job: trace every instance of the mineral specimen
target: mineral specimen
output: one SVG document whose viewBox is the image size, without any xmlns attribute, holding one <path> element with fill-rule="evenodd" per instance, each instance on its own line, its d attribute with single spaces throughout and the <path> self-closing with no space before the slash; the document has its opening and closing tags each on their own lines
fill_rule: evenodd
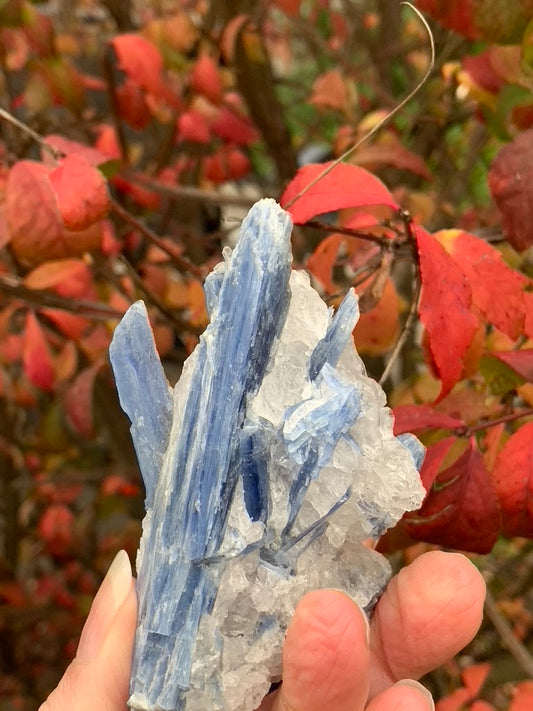
<svg viewBox="0 0 533 711">
<path fill-rule="evenodd" d="M 146 489 L 146 514 L 137 562 L 139 609 L 129 704 L 132 708 L 158 711 L 253 711 L 280 673 L 283 634 L 298 600 L 306 591 L 325 586 L 344 589 L 369 609 L 388 581 L 389 565 L 383 557 L 361 545 L 365 539 L 378 537 L 405 512 L 419 506 L 424 494 L 417 471 L 423 450 L 413 437 L 394 438 L 391 418 L 382 389 L 367 376 L 350 337 L 358 316 L 357 296 L 349 292 L 335 314 L 327 308 L 303 271 L 291 271 L 290 216 L 271 200 L 261 200 L 250 211 L 242 226 L 237 246 L 213 272 L 204 284 L 210 323 L 172 392 L 161 368 L 142 301 L 133 305 L 115 331 L 110 353 L 121 403 L 132 423 L 131 431 Z"/>
</svg>

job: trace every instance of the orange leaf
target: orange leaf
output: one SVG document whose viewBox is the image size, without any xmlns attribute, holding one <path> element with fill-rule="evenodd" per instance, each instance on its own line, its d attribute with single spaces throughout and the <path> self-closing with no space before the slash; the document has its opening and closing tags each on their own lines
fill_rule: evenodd
<svg viewBox="0 0 533 711">
<path fill-rule="evenodd" d="M 52 390 L 54 383 L 54 367 L 52 358 L 46 337 L 39 322 L 33 312 L 28 311 L 26 315 L 24 336 L 23 359 L 23 363 L 24 371 L 29 381 L 35 386 L 44 390 Z"/>
<path fill-rule="evenodd" d="M 499 501 L 502 519 L 502 531 L 509 537 L 516 536 L 533 537 L 533 421 L 521 426 L 508 440 L 500 452 L 495 465 L 492 475 L 494 487 Z"/>
<path fill-rule="evenodd" d="M 347 242 L 347 238 L 339 234 L 331 234 L 321 241 L 311 256 L 307 259 L 307 268 L 311 274 L 321 282 L 327 294 L 333 294 L 338 290 L 336 285 L 333 281 L 333 268 L 337 260 L 337 257 L 340 247 Z"/>
<path fill-rule="evenodd" d="M 463 683 L 472 698 L 477 697 L 491 670 L 491 663 L 480 663 L 478 664 L 474 664 L 467 667 L 462 671 L 462 677 Z"/>
<path fill-rule="evenodd" d="M 373 356 L 382 355 L 390 349 L 397 337 L 399 328 L 398 313 L 398 295 L 392 281 L 389 277 L 385 283 L 382 295 L 376 305 L 370 311 L 361 314 L 353 333 L 356 346 L 359 352 Z"/>
<path fill-rule="evenodd" d="M 454 260 L 434 237 L 418 226 L 414 226 L 419 257 L 422 286 L 419 313 L 428 335 L 431 354 L 441 382 L 441 391 L 438 399 L 442 399 L 460 379 L 463 368 L 462 361 L 473 339 L 478 327 L 478 320 L 471 310 L 471 292 L 468 282 Z"/>
<path fill-rule="evenodd" d="M 509 707 L 508 711 L 530 711 L 533 707 L 533 681 L 523 681 L 516 686 L 514 690 L 513 698 Z"/>
<path fill-rule="evenodd" d="M 24 279 L 25 287 L 38 290 L 47 289 L 52 289 L 61 296 L 73 298 L 87 298 L 88 292 L 92 284 L 92 274 L 84 261 L 77 259 L 66 259 L 62 260 L 50 260 L 32 270 Z"/>
<path fill-rule="evenodd" d="M 438 701 L 435 708 L 435 711 L 464 711 L 465 705 L 470 699 L 468 692 L 466 689 L 461 688 L 456 690 L 446 697 Z"/>
<path fill-rule="evenodd" d="M 339 71 L 334 69 L 323 73 L 315 79 L 312 89 L 313 93 L 308 102 L 320 108 L 337 110 L 346 113 L 348 110 L 348 94 L 346 85 L 343 76 Z"/>
</svg>

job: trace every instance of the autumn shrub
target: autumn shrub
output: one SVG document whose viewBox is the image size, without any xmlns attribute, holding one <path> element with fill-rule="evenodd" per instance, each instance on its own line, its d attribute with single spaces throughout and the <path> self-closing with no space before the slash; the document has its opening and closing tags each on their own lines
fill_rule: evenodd
<svg viewBox="0 0 533 711">
<path fill-rule="evenodd" d="M 59 10 L 23 0 L 0 3 L 2 122 L 0 146 L 0 453 L 0 709 L 31 709 L 50 692 L 75 649 L 80 627 L 102 575 L 116 550 L 123 546 L 134 559 L 143 509 L 141 487 L 127 423 L 118 406 L 106 354 L 114 327 L 132 300 L 146 300 L 160 354 L 172 383 L 207 322 L 201 282 L 220 256 L 244 210 L 262 195 L 274 195 L 294 218 L 294 266 L 308 269 L 317 288 L 334 308 L 350 286 L 359 293 L 361 316 L 353 335 L 371 373 L 382 381 L 395 412 L 397 432 L 415 432 L 428 448 L 421 476 L 428 492 L 425 502 L 379 543 L 403 561 L 418 552 L 415 541 L 485 555 L 496 546 L 498 562 L 526 554 L 533 534 L 533 305 L 531 246 L 533 242 L 533 2 L 472 0 L 445 3 L 419 0 L 417 7 L 428 15 L 432 40 L 419 16 L 393 0 L 273 0 L 269 2 L 59 3 Z M 487 688 L 490 654 L 480 646 L 440 684 L 440 711 L 500 708 L 518 711 L 531 701 L 531 686 Z M 525 586 L 516 588 L 507 614 L 526 656 L 532 629 Z M 331 161 L 356 144 L 358 148 L 339 165 Z"/>
</svg>

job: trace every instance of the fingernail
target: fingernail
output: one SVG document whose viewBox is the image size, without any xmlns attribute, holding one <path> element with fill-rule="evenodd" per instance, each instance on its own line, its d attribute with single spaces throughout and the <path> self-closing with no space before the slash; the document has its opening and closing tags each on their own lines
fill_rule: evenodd
<svg viewBox="0 0 533 711">
<path fill-rule="evenodd" d="M 398 685 L 401 685 L 410 687 L 417 690 L 419 693 L 425 697 L 428 703 L 428 708 L 431 711 L 435 711 L 435 706 L 433 698 L 430 692 L 423 685 L 416 681 L 411 679 L 403 679 L 395 683 Z"/>
<path fill-rule="evenodd" d="M 97 656 L 101 648 L 117 612 L 125 600 L 131 590 L 132 584 L 132 573 L 129 558 L 125 551 L 121 550 L 116 555 L 93 601 L 89 615 L 83 629 L 77 651 L 76 658 L 79 662 L 87 663 Z"/>
</svg>

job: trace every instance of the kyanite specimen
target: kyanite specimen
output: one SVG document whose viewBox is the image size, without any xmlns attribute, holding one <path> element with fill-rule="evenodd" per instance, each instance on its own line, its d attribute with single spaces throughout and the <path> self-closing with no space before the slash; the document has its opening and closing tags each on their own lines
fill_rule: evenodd
<svg viewBox="0 0 533 711">
<path fill-rule="evenodd" d="M 159 711 L 253 711 L 279 674 L 284 633 L 297 602 L 306 591 L 323 587 L 343 588 L 369 609 L 389 579 L 387 560 L 361 544 L 368 538 L 377 538 L 406 511 L 419 507 L 424 494 L 417 469 L 424 452 L 414 437 L 393 437 L 392 417 L 380 387 L 368 377 L 350 336 L 358 317 L 357 297 L 350 291 L 335 314 L 327 308 L 303 271 L 291 271 L 290 217 L 274 200 L 262 200 L 253 206 L 242 225 L 237 246 L 205 281 L 210 323 L 172 391 L 158 358 L 143 302 L 133 304 L 115 331 L 110 353 L 121 403 L 132 423 L 131 431 L 146 489 L 146 514 L 137 562 L 139 609 L 129 704 L 132 708 Z"/>
</svg>

